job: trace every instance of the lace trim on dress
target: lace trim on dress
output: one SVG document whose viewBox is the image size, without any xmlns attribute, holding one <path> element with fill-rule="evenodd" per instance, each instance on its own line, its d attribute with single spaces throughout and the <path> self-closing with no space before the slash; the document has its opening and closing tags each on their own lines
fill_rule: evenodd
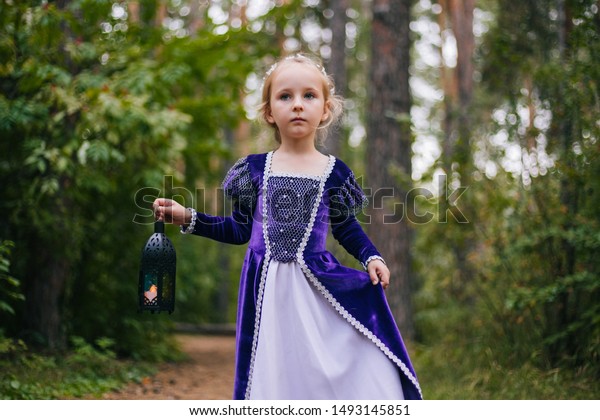
<svg viewBox="0 0 600 420">
<path fill-rule="evenodd" d="M 331 155 L 329 157 L 329 162 L 324 174 L 323 175 L 320 180 L 317 196 L 312 209 L 311 214 L 308 225 L 306 229 L 305 234 L 301 242 L 297 252 L 297 261 L 299 262 L 304 261 L 302 255 L 307 244 L 313 229 L 314 224 L 318 210 L 319 205 L 322 199 L 325 183 L 332 171 L 335 164 L 335 157 Z"/>
<path fill-rule="evenodd" d="M 266 251 L 260 278 L 257 299 L 254 329 L 248 379 L 245 395 L 245 400 L 250 398 L 259 333 L 262 304 L 268 268 L 271 257 L 271 247 L 269 241 L 268 228 L 269 220 L 267 195 L 268 197 L 268 180 L 271 175 L 270 171 L 273 151 L 267 153 L 263 178 L 262 196 L 263 212 L 263 236 Z M 312 230 L 320 202 L 321 202 L 325 183 L 332 171 L 335 163 L 335 157 L 330 155 L 327 168 L 322 176 L 316 177 L 319 181 L 318 193 L 312 209 L 310 219 L 297 253 L 298 260 L 303 262 L 302 253 L 306 246 Z"/>
<path fill-rule="evenodd" d="M 356 329 L 371 341 L 394 363 L 398 366 L 410 381 L 414 384 L 422 398 L 422 392 L 419 384 L 415 376 L 410 371 L 406 365 L 374 334 L 347 311 L 333 296 L 313 274 L 303 260 L 299 261 L 300 265 L 307 278 L 311 281 L 315 288 L 326 298 L 336 311 Z"/>
<path fill-rule="evenodd" d="M 263 263 L 259 285 L 255 311 L 255 319 L 253 337 L 248 376 L 248 380 L 244 397 L 246 400 L 250 399 L 253 375 L 259 332 L 263 298 L 265 285 L 271 254 L 269 243 L 267 227 L 268 223 L 267 216 L 267 187 L 271 164 L 272 152 L 269 152 L 266 157 L 263 179 L 262 204 L 263 210 L 263 239 L 265 242 L 265 257 Z"/>
<path fill-rule="evenodd" d="M 385 261 L 381 256 L 377 255 L 372 255 L 363 263 L 362 264 L 364 269 L 367 270 L 368 265 L 372 260 L 376 260 L 376 259 L 381 261 L 386 265 L 387 265 Z"/>
<path fill-rule="evenodd" d="M 322 198 L 325 182 L 333 169 L 335 158 L 330 155 L 330 161 L 325 174 L 320 179 L 319 192 L 313 206 L 309 223 L 297 253 L 297 260 L 303 272 L 316 289 L 320 292 L 341 316 L 376 345 L 389 359 L 399 367 L 406 376 L 415 386 L 422 398 L 421 388 L 416 378 L 402 361 L 374 334 L 348 312 L 323 285 L 309 269 L 303 257 L 303 252 L 308 242 L 314 223 L 320 202 Z M 265 242 L 266 252 L 261 274 L 256 305 L 256 312 L 248 381 L 245 394 L 245 400 L 250 398 L 252 379 L 257 349 L 262 303 L 269 262 L 271 257 L 267 227 L 268 223 L 267 202 L 267 188 L 271 162 L 272 152 L 269 152 L 266 159 L 263 182 L 263 238 Z M 374 255 L 367 262 L 375 257 Z"/>
<path fill-rule="evenodd" d="M 323 177 L 319 175 L 313 175 L 296 173 L 280 172 L 272 172 L 271 174 L 270 172 L 270 177 L 275 177 L 302 178 L 315 180 L 319 180 Z"/>
<path fill-rule="evenodd" d="M 192 208 L 188 208 L 188 209 L 191 213 L 191 220 L 190 224 L 186 227 L 183 225 L 180 226 L 180 232 L 183 234 L 189 234 L 194 232 L 197 219 L 197 214 L 196 210 Z"/>
</svg>

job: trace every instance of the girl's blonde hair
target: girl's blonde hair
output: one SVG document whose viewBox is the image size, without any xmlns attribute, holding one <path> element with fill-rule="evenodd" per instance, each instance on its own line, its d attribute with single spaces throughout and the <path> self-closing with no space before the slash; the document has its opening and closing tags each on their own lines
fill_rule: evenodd
<svg viewBox="0 0 600 420">
<path fill-rule="evenodd" d="M 343 111 L 343 98 L 335 93 L 335 86 L 332 77 L 328 74 L 319 60 L 301 53 L 287 56 L 281 59 L 270 67 L 265 76 L 262 89 L 262 102 L 259 109 L 259 115 L 261 120 L 274 129 L 275 139 L 278 143 L 281 143 L 281 136 L 278 128 L 276 124 L 268 122 L 268 118 L 271 112 L 270 101 L 272 82 L 279 68 L 285 63 L 295 63 L 307 65 L 315 67 L 319 72 L 322 77 L 323 83 L 323 91 L 325 103 L 329 111 L 329 117 L 319 125 L 316 138 L 317 144 L 322 144 L 327 137 L 328 131 L 333 124 L 337 123 L 341 116 Z"/>
</svg>

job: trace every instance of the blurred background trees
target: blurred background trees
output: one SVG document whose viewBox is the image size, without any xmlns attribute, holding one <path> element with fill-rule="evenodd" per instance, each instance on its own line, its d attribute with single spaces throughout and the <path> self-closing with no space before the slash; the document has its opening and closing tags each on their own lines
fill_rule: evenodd
<svg viewBox="0 0 600 420">
<path fill-rule="evenodd" d="M 169 334 L 174 321 L 194 323 L 232 323 L 235 319 L 238 277 L 245 249 L 178 235 L 176 227 L 167 230 L 178 251 L 178 286 L 176 310 L 172 317 L 137 314 L 137 273 L 141 247 L 151 232 L 153 197 L 167 195 L 212 214 L 229 211 L 218 188 L 225 170 L 241 155 L 272 149 L 276 144 L 253 123 L 263 71 L 280 55 L 301 50 L 321 56 L 347 100 L 345 119 L 323 148 L 346 161 L 369 188 L 394 188 L 393 197 L 372 197 L 372 203 L 384 203 L 381 210 L 369 208 L 363 220 L 397 276 L 394 290 L 389 295 L 393 310 L 411 340 L 421 381 L 437 384 L 426 396 L 460 398 L 468 388 L 474 397 L 496 397 L 487 390 L 505 380 L 507 370 L 522 381 L 522 387 L 511 385 L 503 397 L 518 397 L 535 387 L 535 372 L 568 372 L 583 385 L 600 373 L 600 236 L 599 217 L 600 14 L 597 0 L 526 0 L 506 6 L 495 0 L 329 0 L 278 0 L 0 1 L 0 210 L 4 219 L 0 229 L 0 338 L 22 338 L 42 348 L 63 349 L 74 335 L 94 343 L 99 337 L 113 338 L 118 354 L 141 359 L 163 359 L 173 352 Z M 378 226 L 383 214 L 392 215 L 392 224 Z M 336 249 L 344 263 L 359 265 Z"/>
</svg>

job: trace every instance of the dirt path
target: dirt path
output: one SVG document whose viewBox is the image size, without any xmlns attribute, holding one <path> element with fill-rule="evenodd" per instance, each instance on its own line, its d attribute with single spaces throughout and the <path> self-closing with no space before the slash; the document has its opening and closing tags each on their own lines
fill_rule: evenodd
<svg viewBox="0 0 600 420">
<path fill-rule="evenodd" d="M 120 391 L 104 395 L 103 399 L 124 400 L 148 400 L 152 399 L 167 400 L 173 399 L 198 400 L 218 400 L 231 399 L 233 391 L 235 337 L 229 336 L 177 335 L 176 339 L 180 342 L 183 352 L 188 355 L 190 359 L 177 363 L 165 363 L 156 375 L 145 379 L 140 383 L 133 383 Z"/>
</svg>

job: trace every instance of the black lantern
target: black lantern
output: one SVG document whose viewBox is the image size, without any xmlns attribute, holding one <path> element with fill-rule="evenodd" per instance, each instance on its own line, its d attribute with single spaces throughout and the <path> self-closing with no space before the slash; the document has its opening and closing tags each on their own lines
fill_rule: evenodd
<svg viewBox="0 0 600 420">
<path fill-rule="evenodd" d="M 164 222 L 157 221 L 154 225 L 154 233 L 147 241 L 142 251 L 141 264 L 139 276 L 139 306 L 140 310 L 148 310 L 152 312 L 168 311 L 170 313 L 174 311 L 175 291 L 176 267 L 176 252 L 171 242 L 164 232 Z"/>
</svg>

